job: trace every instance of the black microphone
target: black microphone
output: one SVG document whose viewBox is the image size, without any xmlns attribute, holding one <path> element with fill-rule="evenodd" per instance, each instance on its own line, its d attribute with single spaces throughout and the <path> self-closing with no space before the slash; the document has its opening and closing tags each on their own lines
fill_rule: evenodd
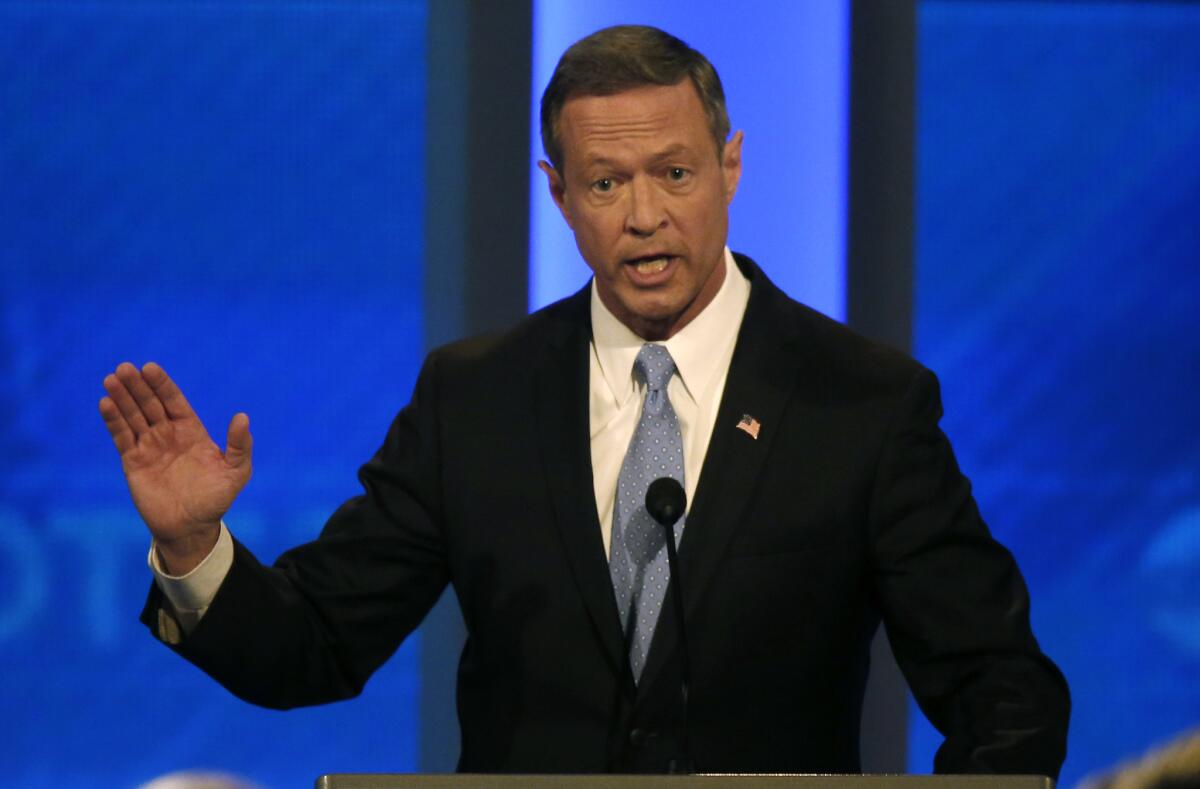
<svg viewBox="0 0 1200 789">
<path fill-rule="evenodd" d="M 684 615 L 685 609 L 674 534 L 674 525 L 684 514 L 686 507 L 686 494 L 681 484 L 675 478 L 663 477 L 652 482 L 648 488 L 645 499 L 647 511 L 664 528 L 669 570 L 669 586 L 674 602 L 675 617 L 678 623 L 680 652 L 681 704 L 682 728 L 682 754 L 669 760 L 668 771 L 673 774 L 689 774 L 694 772 L 690 750 L 688 717 L 690 677 L 690 662 Z"/>
<path fill-rule="evenodd" d="M 655 520 L 666 528 L 672 528 L 684 513 L 686 506 L 686 495 L 684 489 L 676 479 L 669 477 L 664 477 L 655 480 L 648 486 L 645 502 L 648 511 Z"/>
</svg>

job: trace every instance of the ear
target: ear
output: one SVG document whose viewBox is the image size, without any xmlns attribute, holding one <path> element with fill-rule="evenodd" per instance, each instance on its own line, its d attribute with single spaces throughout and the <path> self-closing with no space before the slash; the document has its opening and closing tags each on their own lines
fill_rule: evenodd
<svg viewBox="0 0 1200 789">
<path fill-rule="evenodd" d="M 722 152 L 721 165 L 725 188 L 725 197 L 727 205 L 732 202 L 739 183 L 742 170 L 742 145 L 744 137 L 743 131 L 739 130 L 727 141 Z"/>
<path fill-rule="evenodd" d="M 566 202 L 565 195 L 566 188 L 564 179 L 553 167 L 550 163 L 544 160 L 539 160 L 536 165 L 547 177 L 549 191 L 552 198 L 569 227 L 573 229 L 573 225 L 569 209 Z"/>
</svg>

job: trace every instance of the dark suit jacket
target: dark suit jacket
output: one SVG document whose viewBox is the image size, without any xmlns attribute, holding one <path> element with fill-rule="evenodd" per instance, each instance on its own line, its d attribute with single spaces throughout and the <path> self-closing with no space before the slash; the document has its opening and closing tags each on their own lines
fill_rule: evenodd
<svg viewBox="0 0 1200 789">
<path fill-rule="evenodd" d="M 1010 554 L 990 537 L 938 424 L 940 405 L 935 378 L 911 359 L 875 345 L 784 296 L 748 258 L 738 259 L 753 288 L 680 549 L 692 670 L 690 734 L 696 768 L 713 772 L 857 772 L 859 720 L 871 638 L 882 617 L 903 670 L 925 712 L 947 737 L 935 766 L 940 770 L 1056 773 L 1063 759 L 1069 702 L 1065 682 L 1030 634 L 1026 588 Z M 469 635 L 459 670 L 458 708 L 462 731 L 461 770 L 546 772 L 663 771 L 681 740 L 677 624 L 666 601 L 640 686 L 631 683 L 594 502 L 588 432 L 589 303 L 587 289 L 531 316 L 505 335 L 459 343 L 429 354 L 409 405 L 397 416 L 379 453 L 359 471 L 365 493 L 337 510 L 317 540 L 292 550 L 267 569 L 238 544 L 234 566 L 198 628 L 174 647 L 243 699 L 281 709 L 353 696 L 421 620 L 449 581 L 457 593 Z M 170 628 L 162 597 L 153 589 L 143 617 L 161 638 Z M 762 423 L 757 440 L 735 426 L 745 413 Z"/>
</svg>

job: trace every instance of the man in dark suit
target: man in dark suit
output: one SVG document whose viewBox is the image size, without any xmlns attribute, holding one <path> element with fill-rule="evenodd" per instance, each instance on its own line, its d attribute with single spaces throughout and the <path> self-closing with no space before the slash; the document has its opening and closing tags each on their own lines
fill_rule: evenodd
<svg viewBox="0 0 1200 789">
<path fill-rule="evenodd" d="M 175 385 L 157 365 L 121 365 L 106 381 L 100 408 L 119 451 L 135 503 L 154 536 L 157 579 L 142 616 L 155 634 L 245 700 L 279 708 L 353 697 L 452 582 L 469 632 L 458 675 L 463 771 L 656 772 L 690 757 L 699 770 L 715 772 L 852 772 L 858 769 L 858 726 L 871 638 L 882 617 L 913 693 L 947 739 L 936 759 L 939 771 L 1056 773 L 1064 756 L 1068 702 L 1065 682 L 1029 632 L 1027 591 L 1012 558 L 986 531 L 938 424 L 940 409 L 935 378 L 912 360 L 872 344 L 782 295 L 752 261 L 726 250 L 727 214 L 741 171 L 741 132 L 730 136 L 720 83 L 704 56 L 659 30 L 624 26 L 598 32 L 567 50 L 542 101 L 548 185 L 594 275 L 591 286 L 498 336 L 457 343 L 428 356 L 411 402 L 397 417 L 379 453 L 359 472 L 365 493 L 339 508 L 318 538 L 263 567 L 219 521 L 249 477 L 251 441 L 245 414 L 233 417 L 224 454 L 214 445 Z M 677 533 L 691 671 L 686 718 L 680 692 L 684 654 L 663 573 L 666 538 L 652 527 L 643 502 L 647 480 L 674 476 L 691 502 Z"/>
</svg>

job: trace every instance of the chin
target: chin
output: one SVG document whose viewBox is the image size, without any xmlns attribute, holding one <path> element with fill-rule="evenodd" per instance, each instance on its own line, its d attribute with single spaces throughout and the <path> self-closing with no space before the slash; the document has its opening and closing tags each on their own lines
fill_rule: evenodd
<svg viewBox="0 0 1200 789">
<path fill-rule="evenodd" d="M 655 327 L 664 327 L 671 324 L 686 308 L 690 301 L 681 294 L 675 293 L 673 288 L 667 292 L 665 288 L 654 291 L 648 291 L 633 289 L 623 289 L 612 295 L 620 295 L 615 300 L 620 312 L 613 310 L 614 315 L 624 324 L 640 335 L 645 333 L 638 329 L 645 329 L 657 334 Z"/>
<path fill-rule="evenodd" d="M 670 304 L 665 304 L 661 302 L 643 303 L 629 305 L 627 312 L 636 320 L 651 323 L 658 323 L 668 321 L 678 315 L 681 310 Z"/>
</svg>

